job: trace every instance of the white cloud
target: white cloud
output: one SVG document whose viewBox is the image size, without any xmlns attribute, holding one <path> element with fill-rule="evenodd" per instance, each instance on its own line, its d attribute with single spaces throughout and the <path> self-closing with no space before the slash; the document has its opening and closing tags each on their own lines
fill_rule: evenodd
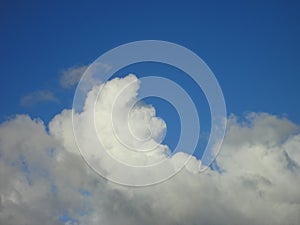
<svg viewBox="0 0 300 225">
<path fill-rule="evenodd" d="M 20 102 L 22 106 L 29 106 L 42 102 L 59 102 L 59 101 L 54 94 L 54 93 L 48 90 L 39 90 L 34 92 L 33 92 L 26 95 L 21 98 Z"/>
<path fill-rule="evenodd" d="M 61 73 L 60 79 L 60 83 L 61 87 L 66 88 L 70 88 L 78 84 L 78 83 L 83 75 L 86 71 L 88 69 L 89 65 L 84 65 L 82 66 L 74 66 L 64 70 Z M 99 62 L 94 62 L 94 67 L 96 67 L 97 71 L 109 72 L 112 68 L 112 66 L 111 65 Z M 81 85 L 81 88 L 86 88 L 85 85 L 96 84 L 94 85 L 99 84 L 99 80 L 94 79 L 91 77 L 85 79 L 85 83 Z M 95 68 L 90 68 L 90 72 L 92 72 Z"/>
<path fill-rule="evenodd" d="M 77 66 L 71 67 L 67 69 L 62 71 L 62 74 L 60 78 L 60 85 L 64 88 L 68 88 L 72 87 L 78 83 L 85 71 L 85 70 L 89 67 L 85 65 L 83 66 Z"/>
<path fill-rule="evenodd" d="M 1 124 L 0 131 L 0 224 L 10 225 L 27 224 L 63 224 L 61 216 L 67 213 L 72 220 L 64 221 L 65 224 L 110 225 L 159 224 L 170 225 L 178 224 L 217 225 L 280 224 L 297 225 L 300 220 L 300 138 L 299 127 L 286 119 L 263 113 L 249 113 L 242 123 L 234 116 L 229 117 L 229 126 L 226 137 L 217 161 L 223 172 L 208 170 L 203 173 L 197 173 L 197 161 L 194 157 L 186 168 L 171 179 L 158 185 L 141 188 L 130 188 L 110 183 L 96 175 L 84 162 L 78 153 L 73 137 L 70 110 L 65 110 L 49 123 L 49 133 L 41 120 L 33 120 L 23 114 Z M 110 115 L 113 96 L 120 87 L 136 79 L 133 75 L 123 79 L 117 79 L 109 82 L 105 87 L 104 97 L 96 109 L 97 114 L 96 125 L 100 128 L 111 151 L 123 159 L 135 162 L 137 159 L 129 159 L 120 152 L 125 149 L 116 141 L 107 125 L 107 115 Z M 81 135 L 88 140 L 91 104 L 95 99 L 96 93 L 94 88 L 88 96 L 85 109 L 78 117 Z M 138 133 L 146 133 L 146 128 L 155 114 L 154 108 L 150 107 L 135 108 L 134 123 L 139 124 Z M 124 105 L 118 105 L 118 117 L 122 122 L 122 114 L 128 110 L 125 103 L 134 99 L 139 86 L 136 84 L 122 96 Z M 172 160 L 177 162 L 187 157 L 184 153 L 177 153 Z M 166 128 L 159 122 L 154 125 L 158 132 Z M 159 152 L 158 155 L 150 155 L 140 160 L 150 159 L 161 156 Z M 96 143 L 90 142 L 86 144 L 96 149 L 100 148 Z M 124 138 L 131 143 L 136 143 L 125 134 Z M 167 149 L 163 146 L 159 146 L 163 152 Z"/>
</svg>

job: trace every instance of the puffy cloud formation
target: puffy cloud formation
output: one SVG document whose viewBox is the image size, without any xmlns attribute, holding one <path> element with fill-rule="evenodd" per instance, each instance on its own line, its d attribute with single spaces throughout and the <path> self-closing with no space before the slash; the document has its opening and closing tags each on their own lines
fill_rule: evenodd
<svg viewBox="0 0 300 225">
<path fill-rule="evenodd" d="M 286 119 L 263 113 L 250 113 L 242 120 L 232 115 L 228 120 L 229 125 L 222 149 L 217 159 L 219 169 L 198 173 L 198 159 L 192 158 L 186 167 L 178 174 L 165 182 L 153 186 L 138 188 L 121 186 L 107 181 L 95 174 L 86 164 L 78 152 L 72 129 L 71 110 L 64 110 L 47 125 L 38 119 L 32 119 L 26 115 L 20 115 L 0 125 L 0 224 L 7 225 L 29 224 L 33 225 L 48 224 L 114 225 L 155 224 L 173 225 L 177 224 L 218 225 L 278 224 L 297 225 L 300 220 L 300 138 L 299 127 Z M 115 90 L 137 79 L 133 75 L 122 79 L 115 79 L 100 87 L 105 89 L 101 110 L 96 111 L 97 115 L 96 124 L 102 131 L 100 135 L 104 135 L 110 150 L 119 157 L 125 160 L 121 153 L 124 149 L 112 136 L 111 130 L 105 124 L 106 115 L 111 113 L 111 104 Z M 137 106 L 132 113 L 132 118 L 139 126 L 133 128 L 135 134 L 147 136 L 147 127 L 151 123 L 158 136 L 165 128 L 165 124 L 155 117 L 155 110 L 149 106 Z M 94 88 L 87 98 L 85 110 L 76 116 L 82 137 L 89 139 L 90 117 L 90 105 L 95 99 Z M 140 160 L 146 163 L 154 157 L 163 157 L 168 150 L 167 146 L 158 145 L 158 151 L 142 159 L 133 159 L 133 163 Z M 122 95 L 122 103 L 129 102 L 136 96 L 139 86 L 137 82 L 127 94 Z M 186 158 L 186 154 L 178 153 L 170 159 L 172 165 Z M 121 117 L 123 110 L 127 109 L 125 104 L 117 107 Z M 97 143 L 89 142 L 91 149 L 99 149 Z M 136 144 L 134 140 L 130 143 Z"/>
</svg>

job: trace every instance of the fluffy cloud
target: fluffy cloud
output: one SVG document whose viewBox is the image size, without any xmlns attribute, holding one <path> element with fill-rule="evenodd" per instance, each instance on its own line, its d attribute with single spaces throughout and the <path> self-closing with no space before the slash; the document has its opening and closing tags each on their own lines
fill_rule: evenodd
<svg viewBox="0 0 300 225">
<path fill-rule="evenodd" d="M 259 224 L 280 224 L 297 225 L 300 220 L 300 138 L 299 127 L 288 120 L 264 113 L 248 113 L 242 121 L 233 115 L 229 117 L 229 125 L 222 149 L 217 159 L 219 170 L 208 170 L 202 173 L 197 171 L 199 161 L 194 157 L 180 173 L 163 183 L 143 188 L 132 188 L 118 185 L 107 181 L 95 174 L 85 163 L 78 152 L 72 130 L 71 110 L 64 110 L 47 125 L 40 120 L 21 115 L 0 125 L 0 224 L 7 225 L 32 224 L 74 224 L 99 225 L 170 224 L 236 225 Z M 168 146 L 158 145 L 155 153 L 136 157 L 130 154 L 122 155 L 126 148 L 115 139 L 113 131 L 108 125 L 107 115 L 111 115 L 114 97 L 122 87 L 131 82 L 135 83 L 130 90 L 123 94 L 121 104 L 117 104 L 117 117 L 120 126 L 119 135 L 130 144 L 140 146 L 131 136 L 123 132 L 123 115 L 127 115 L 130 102 L 135 99 L 139 85 L 134 75 L 121 79 L 116 79 L 92 90 L 88 96 L 84 112 L 76 115 L 78 131 L 83 140 L 88 140 L 91 127 L 91 105 L 97 97 L 97 89 L 104 88 L 103 96 L 96 105 L 96 118 L 95 123 L 101 131 L 101 135 L 110 151 L 122 160 L 126 160 L 130 163 L 148 163 L 163 157 L 168 150 Z M 149 123 L 156 132 L 149 140 L 151 146 L 166 127 L 162 120 L 156 119 L 154 108 L 149 106 L 137 106 L 131 113 L 133 133 L 142 136 L 148 136 Z M 185 159 L 188 155 L 179 153 L 169 159 L 171 166 Z M 98 143 L 87 141 L 86 145 L 96 152 L 99 148 Z M 105 158 L 98 159 L 105 164 Z M 108 167 L 113 172 L 120 173 Z"/>
<path fill-rule="evenodd" d="M 48 90 L 39 90 L 34 92 L 33 92 L 26 95 L 22 97 L 20 102 L 22 106 L 30 106 L 40 102 L 59 102 L 59 101 L 54 94 L 54 93 Z"/>
</svg>

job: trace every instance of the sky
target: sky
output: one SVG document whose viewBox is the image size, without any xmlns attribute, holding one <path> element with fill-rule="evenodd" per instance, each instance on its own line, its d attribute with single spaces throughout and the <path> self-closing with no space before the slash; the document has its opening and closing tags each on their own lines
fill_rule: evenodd
<svg viewBox="0 0 300 225">
<path fill-rule="evenodd" d="M 80 1 L 52 3 L 41 2 L 1 1 L 1 65 L 2 69 L 1 84 L 1 101 L 6 106 L 1 108 L 1 119 L 16 113 L 30 113 L 48 120 L 66 105 L 70 108 L 70 101 L 64 101 L 64 93 L 60 93 L 58 80 L 62 70 L 75 66 L 86 65 L 92 62 L 103 53 L 122 44 L 133 41 L 150 39 L 170 41 L 184 46 L 190 49 L 201 57 L 213 71 L 221 86 L 226 100 L 228 112 L 240 115 L 246 111 L 264 111 L 276 114 L 286 114 L 294 121 L 299 123 L 299 110 L 297 98 L 300 92 L 297 86 L 299 82 L 299 39 L 300 34 L 299 21 L 299 13 L 300 4 L 296 1 L 231 1 L 227 2 L 219 1 L 212 1 L 204 3 L 189 2 L 183 3 L 136 2 L 92 1 L 84 4 Z M 58 96 L 63 104 L 50 106 L 47 113 L 35 108 L 25 108 L 20 106 L 20 98 L 38 89 L 48 89 L 59 92 Z M 10 93 L 9 99 L 5 93 Z"/>
<path fill-rule="evenodd" d="M 182 2 L 158 1 L 10 1 L 3 0 L 0 4 L 0 63 L 1 67 L 0 86 L 0 123 L 0 224 L 58 224 L 184 224 L 297 224 L 300 198 L 298 189 L 300 172 L 299 139 L 300 109 L 299 103 L 300 89 L 300 3 L 296 1 L 189 1 Z M 212 70 L 222 89 L 226 105 L 228 120 L 227 132 L 215 167 L 200 175 L 195 168 L 201 158 L 211 124 L 208 104 L 202 91 L 181 71 L 173 67 L 157 63 L 144 63 L 127 66 L 116 73 L 112 78 L 123 77 L 119 80 L 113 80 L 106 85 L 109 96 L 116 96 L 116 90 L 130 82 L 151 75 L 162 76 L 176 81 L 190 94 L 196 105 L 200 117 L 201 129 L 200 140 L 190 164 L 175 177 L 159 185 L 142 189 L 132 189 L 114 184 L 95 175 L 80 157 L 72 132 L 71 113 L 73 98 L 78 81 L 88 66 L 104 53 L 120 45 L 139 40 L 162 40 L 182 45 L 197 54 Z M 173 151 L 178 141 L 180 130 L 179 116 L 174 107 L 161 99 L 149 98 L 134 113 L 133 127 L 143 136 L 150 122 L 157 134 L 166 132 L 166 138 L 157 148 L 157 154 L 131 158 L 121 153 L 122 146 L 116 142 L 111 131 L 105 126 L 106 114 L 111 112 L 111 101 L 107 97 L 100 105 L 98 124 L 114 155 L 121 160 L 139 165 L 153 160 L 164 159 L 166 152 Z M 85 112 L 76 117 L 78 127 L 86 126 L 77 134 L 83 138 L 82 143 L 93 149 L 97 144 L 84 140 L 91 131 L 89 116 L 94 88 L 87 99 Z M 133 183 L 133 178 L 114 168 L 105 157 L 98 169 L 105 165 L 114 179 L 121 178 Z M 164 171 L 168 174 L 168 168 L 177 166 L 188 157 L 182 153 L 168 161 Z M 135 84 L 124 97 L 124 102 L 134 100 L 140 86 Z M 122 115 L 129 107 L 121 103 L 117 120 L 123 125 Z M 130 144 L 138 144 L 121 129 L 120 133 Z M 136 177 L 144 175 L 137 171 Z M 104 84 L 95 84 L 96 89 Z M 152 173 L 148 179 L 156 178 Z M 198 196 L 190 200 L 190 195 Z"/>
</svg>

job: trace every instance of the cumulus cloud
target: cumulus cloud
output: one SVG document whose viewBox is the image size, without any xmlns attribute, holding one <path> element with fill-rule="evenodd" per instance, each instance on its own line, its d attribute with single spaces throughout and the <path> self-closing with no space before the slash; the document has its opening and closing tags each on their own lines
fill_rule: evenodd
<svg viewBox="0 0 300 225">
<path fill-rule="evenodd" d="M 60 85 L 64 88 L 70 88 L 77 84 L 81 78 L 85 71 L 88 67 L 89 66 L 85 65 L 83 66 L 74 66 L 62 71 L 62 74 L 60 78 Z"/>
<path fill-rule="evenodd" d="M 132 188 L 118 185 L 107 181 L 95 174 L 85 163 L 78 152 L 72 130 L 71 110 L 65 110 L 53 118 L 48 126 L 38 119 L 32 119 L 24 114 L 0 124 L 0 224 L 10 225 L 25 224 L 63 224 L 112 225 L 157 224 L 172 225 L 176 224 L 219 225 L 282 224 L 295 225 L 299 224 L 300 198 L 300 138 L 299 127 L 287 119 L 264 113 L 248 113 L 243 120 L 233 115 L 229 117 L 229 125 L 223 146 L 217 160 L 219 170 L 208 170 L 199 174 L 198 167 L 199 162 L 194 156 L 182 171 L 167 181 L 157 185 L 140 188 Z M 116 118 L 120 119 L 121 126 L 123 113 L 127 113 L 129 103 L 136 97 L 139 86 L 136 78 L 132 75 L 123 79 L 116 79 L 97 87 L 90 92 L 86 101 L 84 111 L 76 115 L 78 130 L 90 149 L 97 152 L 100 146 L 89 139 L 91 105 L 97 96 L 96 89 L 105 88 L 102 98 L 96 106 L 96 125 L 101 130 L 100 134 L 111 152 L 122 160 L 127 160 L 131 163 L 148 163 L 161 157 L 166 157 L 165 153 L 169 150 L 167 146 L 159 145 L 155 153 L 141 156 L 141 158 L 121 154 L 127 149 L 114 138 L 111 128 L 107 124 L 107 115 L 111 114 L 113 98 L 119 89 L 131 82 L 135 82 L 131 89 L 122 95 L 122 104 L 117 106 Z M 165 124 L 155 116 L 155 108 L 148 106 L 138 106 L 132 112 L 134 132 L 147 136 L 148 125 L 151 123 L 158 136 L 165 128 Z M 186 153 L 176 153 L 169 161 L 173 165 L 187 157 Z M 126 135 L 122 137 L 132 144 L 141 145 Z M 114 168 L 104 164 L 106 160 L 100 157 L 99 159 L 112 173 Z M 150 144 L 156 141 L 153 136 Z"/>
<path fill-rule="evenodd" d="M 20 102 L 22 106 L 29 106 L 42 102 L 59 102 L 59 101 L 55 95 L 54 94 L 54 93 L 48 90 L 37 90 L 39 91 L 35 91 L 26 95 L 21 98 Z"/>
</svg>

